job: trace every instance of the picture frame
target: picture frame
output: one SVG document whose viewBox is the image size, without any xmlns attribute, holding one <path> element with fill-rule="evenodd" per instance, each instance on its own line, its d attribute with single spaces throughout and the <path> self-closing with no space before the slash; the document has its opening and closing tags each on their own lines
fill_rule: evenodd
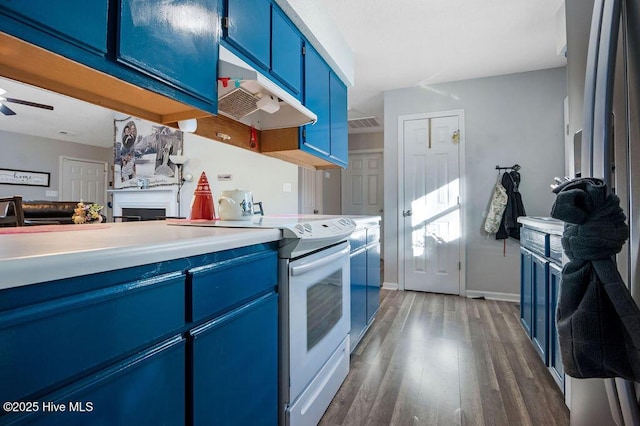
<svg viewBox="0 0 640 426">
<path fill-rule="evenodd" d="M 15 169 L 0 168 L 0 185 L 14 185 L 33 186 L 50 187 L 50 173 Z"/>
</svg>

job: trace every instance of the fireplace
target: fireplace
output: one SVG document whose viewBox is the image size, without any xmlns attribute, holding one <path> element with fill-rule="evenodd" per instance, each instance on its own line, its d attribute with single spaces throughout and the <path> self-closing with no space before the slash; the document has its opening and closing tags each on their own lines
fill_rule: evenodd
<svg viewBox="0 0 640 426">
<path fill-rule="evenodd" d="M 143 220 L 156 219 L 157 216 L 177 216 L 178 211 L 177 196 L 177 186 L 162 186 L 146 189 L 130 189 L 112 190 L 108 192 L 112 195 L 112 216 L 142 216 Z M 136 211 L 139 213 L 132 213 Z"/>
</svg>

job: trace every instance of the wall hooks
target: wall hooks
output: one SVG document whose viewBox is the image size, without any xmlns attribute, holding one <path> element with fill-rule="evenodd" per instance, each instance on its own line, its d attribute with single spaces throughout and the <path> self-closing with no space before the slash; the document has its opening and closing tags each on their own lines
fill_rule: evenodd
<svg viewBox="0 0 640 426">
<path fill-rule="evenodd" d="M 513 166 L 505 167 L 497 165 L 495 167 L 496 170 L 510 170 L 519 171 L 521 168 L 522 167 L 518 164 L 514 164 Z"/>
</svg>

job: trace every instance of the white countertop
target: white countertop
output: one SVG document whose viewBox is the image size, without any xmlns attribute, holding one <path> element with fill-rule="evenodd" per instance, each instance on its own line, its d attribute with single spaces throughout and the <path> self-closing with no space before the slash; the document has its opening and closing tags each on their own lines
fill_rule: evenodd
<svg viewBox="0 0 640 426">
<path fill-rule="evenodd" d="M 0 235 L 0 289 L 107 271 L 230 249 L 256 244 L 280 240 L 282 234 L 279 229 L 218 228 L 170 226 L 162 221 L 143 222 L 113 223 L 103 224 L 92 229 L 92 225 L 75 225 L 87 227 L 76 231 L 48 232 Z"/>
<path fill-rule="evenodd" d="M 540 217 L 526 216 L 518 217 L 517 221 L 525 226 L 550 234 L 558 235 L 562 236 L 564 229 L 564 222 L 550 217 Z"/>
</svg>

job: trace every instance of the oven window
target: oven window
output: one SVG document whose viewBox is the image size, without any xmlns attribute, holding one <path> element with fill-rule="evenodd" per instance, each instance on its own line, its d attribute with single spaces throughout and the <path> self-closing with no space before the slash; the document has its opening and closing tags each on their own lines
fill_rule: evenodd
<svg viewBox="0 0 640 426">
<path fill-rule="evenodd" d="M 342 270 L 339 270 L 307 289 L 307 350 L 310 350 L 327 335 L 340 319 L 342 315 Z"/>
</svg>

